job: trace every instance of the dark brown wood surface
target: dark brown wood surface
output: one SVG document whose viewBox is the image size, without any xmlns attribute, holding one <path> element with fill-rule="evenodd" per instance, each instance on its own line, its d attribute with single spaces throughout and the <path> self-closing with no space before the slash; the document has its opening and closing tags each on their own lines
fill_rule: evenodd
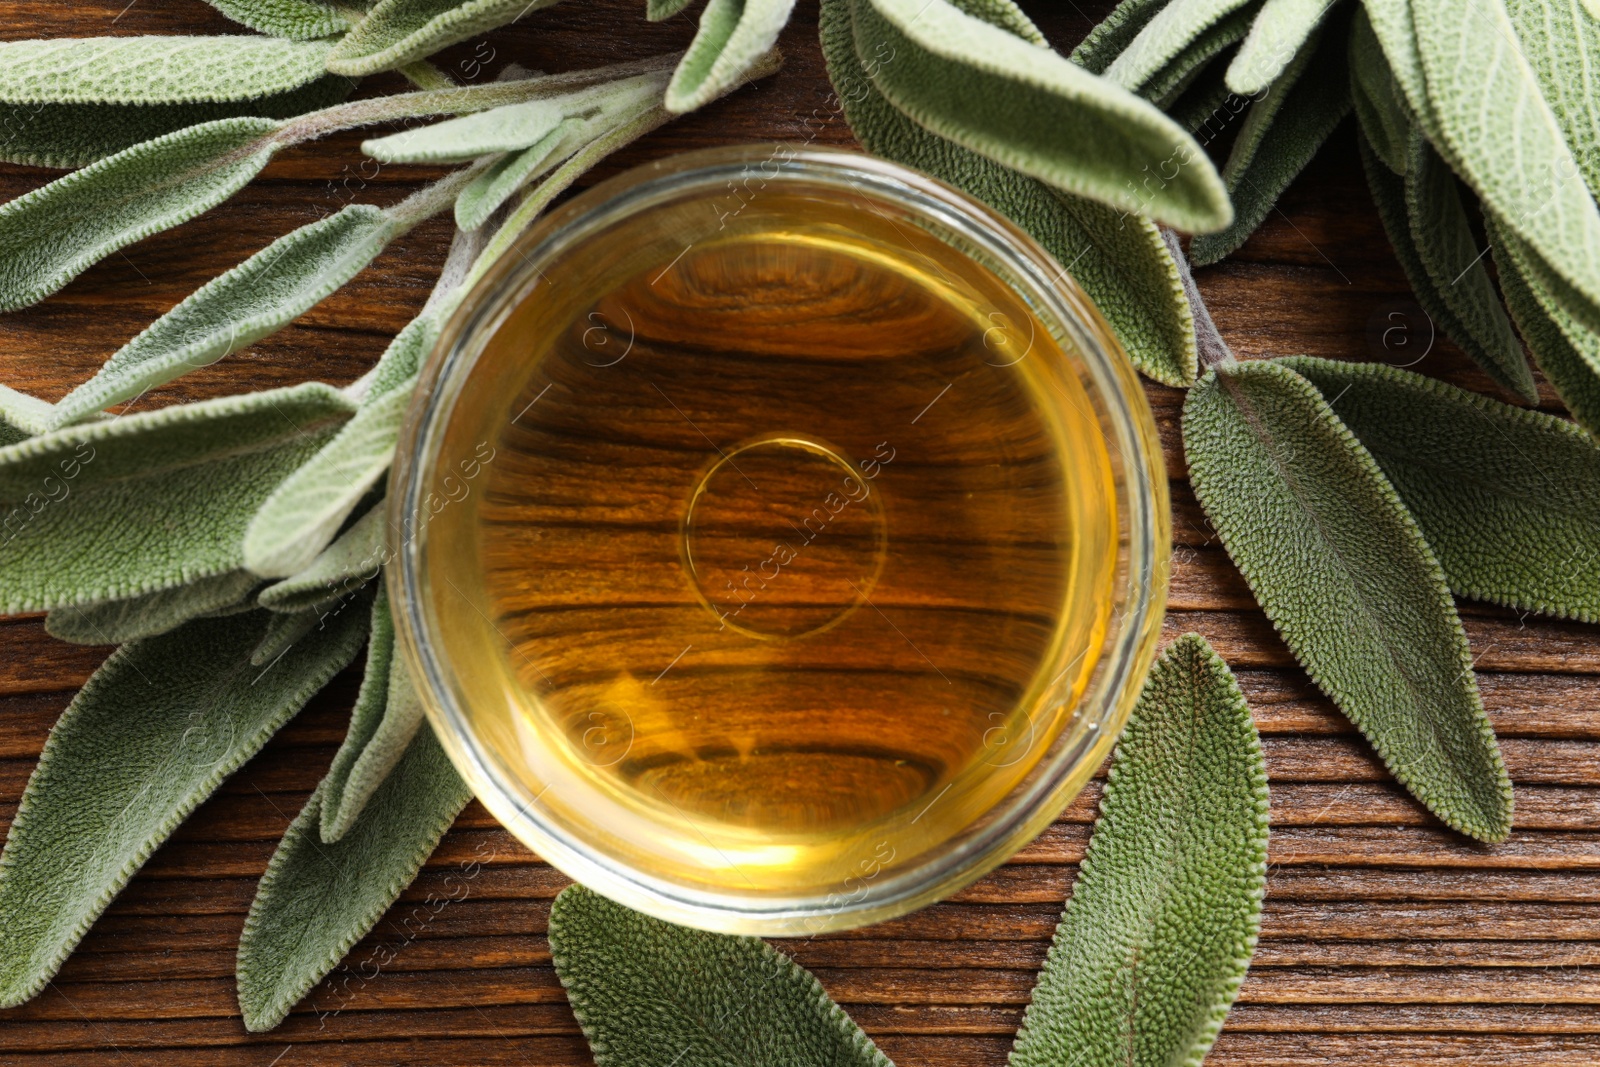
<svg viewBox="0 0 1600 1067">
<path fill-rule="evenodd" d="M 1178 391 L 1150 387 L 1172 474 L 1178 556 L 1166 632 L 1201 631 L 1236 668 L 1263 734 L 1272 789 L 1271 861 L 1261 949 L 1208 1064 L 1592 1065 L 1600 1052 L 1600 629 L 1463 604 L 1483 691 L 1517 789 L 1516 831 L 1504 845 L 1481 847 L 1445 830 L 1404 794 L 1291 659 L 1207 528 L 1182 476 Z M 81 1064 L 583 1064 L 591 1061 L 550 965 L 544 932 L 550 901 L 566 882 L 472 806 L 389 917 L 277 1031 L 247 1035 L 234 1002 L 233 957 L 244 913 L 275 843 L 324 770 L 343 733 L 357 678 L 348 671 L 206 804 L 131 882 L 41 997 L 0 1017 L 0 1062 Z M 1084 846 L 1099 788 L 1093 787 L 1029 849 L 958 897 L 873 929 L 783 944 L 902 1066 L 1002 1064 Z M 1489 392 L 1493 387 L 1418 316 L 1368 200 L 1348 127 L 1332 140 L 1252 241 L 1225 265 L 1201 272 L 1201 285 L 1225 337 L 1245 356 L 1299 353 L 1396 362 Z M 287 152 L 231 203 L 114 256 L 38 307 L 0 318 L 0 381 L 55 400 L 165 308 L 278 235 L 347 201 L 392 203 L 432 174 L 363 162 L 353 133 Z M 286 331 L 142 400 L 147 406 L 316 378 L 342 384 L 358 376 L 423 302 L 450 233 L 438 220 L 395 243 L 370 270 Z M 802 1 L 784 41 L 788 64 L 781 74 L 669 127 L 603 165 L 596 177 L 685 147 L 778 139 L 853 144 L 831 96 L 816 44 L 816 4 Z M 446 53 L 443 63 L 462 78 L 483 79 L 510 60 L 555 71 L 682 47 L 693 33 L 693 13 L 648 25 L 639 0 L 574 0 Z M 106 652 L 51 641 L 37 618 L 0 621 L 0 823 L 8 824 L 51 724 Z M 0 37 L 235 31 L 199 0 L 45 2 L 0 2 Z M 1031 5 L 1055 45 L 1068 49 L 1110 5 Z M 20 195 L 52 177 L 42 170 L 0 166 L 0 200 Z M 461 898 L 436 913 L 419 905 L 429 892 Z"/>
</svg>

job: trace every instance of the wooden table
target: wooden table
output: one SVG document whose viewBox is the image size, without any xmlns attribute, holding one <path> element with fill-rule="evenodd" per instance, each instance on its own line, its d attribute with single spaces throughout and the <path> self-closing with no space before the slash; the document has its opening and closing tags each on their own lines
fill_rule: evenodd
<svg viewBox="0 0 1600 1067">
<path fill-rule="evenodd" d="M 1517 789 L 1516 831 L 1505 844 L 1484 848 L 1445 830 L 1397 787 L 1349 726 L 1293 663 L 1207 527 L 1186 484 L 1178 427 L 1180 391 L 1149 387 L 1167 451 L 1180 553 L 1166 630 L 1203 632 L 1236 669 L 1262 731 L 1272 786 L 1271 864 L 1260 951 L 1209 1064 L 1594 1064 L 1600 1053 L 1600 712 L 1600 631 L 1463 604 L 1485 699 Z M 578 1064 L 591 1062 L 550 964 L 544 932 L 550 901 L 567 881 L 500 830 L 479 806 L 469 808 L 402 901 L 338 972 L 273 1033 L 246 1034 L 234 998 L 234 952 L 244 913 L 275 843 L 323 772 L 342 736 L 358 675 L 338 679 L 159 851 L 95 926 L 46 993 L 0 1017 L 0 1062 L 24 1064 Z M 1099 791 L 1095 785 L 1023 854 L 951 901 L 867 930 L 784 944 L 901 1066 L 1002 1064 L 1083 850 Z M 1242 356 L 1302 353 L 1408 364 L 1472 388 L 1493 388 L 1443 337 L 1431 345 L 1368 200 L 1348 125 L 1331 142 L 1253 240 L 1227 264 L 1201 272 L 1201 286 L 1222 332 Z M 0 318 L 0 381 L 54 401 L 165 308 L 277 236 L 350 200 L 389 204 L 437 173 L 365 163 L 353 133 L 286 153 L 231 203 L 113 257 L 40 306 Z M 146 399 L 154 405 L 317 378 L 342 385 L 358 376 L 423 302 L 450 234 L 438 220 L 400 240 L 354 282 L 287 330 Z M 683 148 L 777 138 L 853 144 L 833 104 L 816 42 L 816 3 L 802 2 L 783 41 L 789 63 L 780 75 L 671 126 L 608 162 L 595 177 Z M 693 33 L 692 14 L 648 25 L 639 0 L 573 0 L 443 56 L 460 78 L 514 59 L 533 69 L 561 70 L 682 47 Z M 107 652 L 53 642 L 37 617 L 0 621 L 0 820 L 8 823 L 53 720 Z M 15 0 L 0 7 L 2 36 L 237 32 L 199 0 L 152 2 Z M 1069 48 L 1110 5 L 1098 0 L 1064 13 L 1033 4 L 1050 39 Z M 45 182 L 50 172 L 0 166 L 0 200 Z M 417 904 L 452 875 L 469 889 L 435 916 Z"/>
</svg>

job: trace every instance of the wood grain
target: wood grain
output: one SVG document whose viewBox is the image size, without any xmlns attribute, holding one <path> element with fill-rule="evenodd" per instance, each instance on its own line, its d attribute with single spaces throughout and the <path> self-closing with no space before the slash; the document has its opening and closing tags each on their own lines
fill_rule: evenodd
<svg viewBox="0 0 1600 1067">
<path fill-rule="evenodd" d="M 1173 478 L 1177 554 L 1167 636 L 1199 629 L 1237 669 L 1265 738 L 1274 825 L 1262 946 L 1210 1065 L 1579 1065 L 1600 1061 L 1600 644 L 1596 628 L 1462 605 L 1483 688 L 1517 788 L 1517 830 L 1506 844 L 1486 848 L 1449 833 L 1397 788 L 1356 735 L 1294 665 L 1225 556 L 1183 482 L 1178 390 L 1149 387 Z M 550 901 L 566 882 L 472 806 L 389 916 L 276 1032 L 247 1035 L 233 999 L 233 956 L 243 916 L 272 847 L 332 758 L 355 691 L 354 674 L 329 688 L 185 825 L 109 909 L 49 989 L 31 1004 L 0 1014 L 0 1062 L 21 1064 L 312 1065 L 407 1063 L 549 1065 L 591 1062 L 550 964 L 544 933 Z M 1098 784 L 1012 862 L 949 901 L 871 929 L 784 943 L 901 1065 L 1001 1065 L 1086 840 Z M 1199 278 L 1215 319 L 1241 356 L 1300 353 L 1401 363 L 1495 395 L 1495 387 L 1442 338 L 1430 340 L 1369 204 L 1348 128 L 1337 134 L 1245 249 Z M 228 205 L 112 257 L 39 307 L 0 318 L 0 381 L 55 400 L 164 308 L 287 230 L 351 200 L 389 204 L 437 172 L 363 163 L 354 133 L 287 153 Z M 357 378 L 422 302 L 450 235 L 435 221 L 400 240 L 353 283 L 281 333 L 140 401 L 145 406 L 317 378 L 340 384 Z M 789 61 L 780 75 L 671 126 L 608 162 L 595 177 L 686 147 L 779 139 L 853 144 L 831 97 L 816 44 L 816 5 L 802 2 L 783 41 Z M 589 0 L 555 7 L 443 57 L 458 76 L 512 61 L 557 71 L 682 47 L 693 34 L 693 14 L 648 25 L 636 0 Z M 0 622 L 0 821 L 8 824 L 51 723 L 105 653 L 50 641 L 36 618 Z M 234 32 L 201 0 L 57 4 L 31 0 L 4 4 L 3 36 Z M 1052 42 L 1069 48 L 1110 5 L 1032 5 Z M 0 166 L 0 200 L 48 181 L 50 172 Z M 436 913 L 422 904 L 429 892 L 462 897 Z"/>
</svg>

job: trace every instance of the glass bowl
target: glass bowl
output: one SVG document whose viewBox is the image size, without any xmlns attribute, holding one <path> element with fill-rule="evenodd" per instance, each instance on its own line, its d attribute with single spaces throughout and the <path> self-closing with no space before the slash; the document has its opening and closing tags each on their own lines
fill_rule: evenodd
<svg viewBox="0 0 1600 1067">
<path fill-rule="evenodd" d="M 1159 440 L 1139 381 L 1103 319 L 1061 266 L 1014 224 L 965 194 L 908 169 L 857 153 L 771 144 L 690 153 L 633 169 L 582 194 L 542 219 L 464 296 L 427 363 L 401 435 L 390 492 L 391 596 L 402 653 L 440 741 L 481 802 L 516 836 L 562 872 L 615 900 L 666 920 L 716 931 L 795 936 L 901 915 L 969 884 L 1037 836 L 1090 780 L 1123 726 L 1152 658 L 1165 600 L 1170 516 Z"/>
</svg>

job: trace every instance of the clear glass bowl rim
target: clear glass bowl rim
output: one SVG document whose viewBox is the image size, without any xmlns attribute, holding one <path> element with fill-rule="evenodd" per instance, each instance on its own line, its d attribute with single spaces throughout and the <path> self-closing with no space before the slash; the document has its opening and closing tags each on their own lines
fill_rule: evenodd
<svg viewBox="0 0 1600 1067">
<path fill-rule="evenodd" d="M 440 332 L 403 424 L 388 496 L 390 530 L 413 530 L 429 468 L 431 431 L 444 424 L 475 360 L 474 340 L 486 340 L 532 287 L 540 265 L 605 226 L 685 193 L 723 191 L 758 167 L 762 181 L 795 181 L 869 195 L 939 223 L 983 251 L 991 270 L 996 262 L 1030 284 L 1024 299 L 1049 305 L 1045 311 L 1069 333 L 1103 409 L 1107 443 L 1121 456 L 1116 484 L 1123 513 L 1120 618 L 1100 650 L 1100 662 L 1078 707 L 1094 725 L 1085 744 L 1043 755 L 1036 771 L 996 807 L 978 832 L 867 883 L 843 904 L 835 894 L 773 898 L 716 892 L 655 878 L 595 850 L 539 818 L 535 797 L 497 766 L 497 758 L 482 748 L 453 695 L 431 641 L 420 567 L 425 537 L 409 538 L 390 552 L 386 576 L 400 646 L 434 730 L 454 766 L 484 805 L 512 834 L 567 876 L 629 907 L 675 923 L 726 933 L 792 937 L 854 927 L 905 914 L 959 890 L 1000 865 L 1053 821 L 1100 767 L 1126 721 L 1154 655 L 1165 605 L 1170 528 L 1165 467 L 1155 424 L 1137 374 L 1101 316 L 1064 267 L 1015 224 L 967 194 L 909 168 L 857 152 L 806 145 L 771 143 L 700 149 L 644 164 L 601 182 L 551 212 L 529 229 L 467 293 Z"/>
</svg>

